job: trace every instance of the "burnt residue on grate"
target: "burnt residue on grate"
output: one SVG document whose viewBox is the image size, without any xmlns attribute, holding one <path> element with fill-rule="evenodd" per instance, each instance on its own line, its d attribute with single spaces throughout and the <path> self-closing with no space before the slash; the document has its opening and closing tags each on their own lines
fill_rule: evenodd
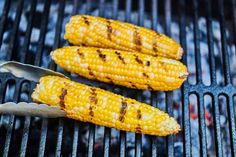
<svg viewBox="0 0 236 157">
<path fill-rule="evenodd" d="M 66 119 L 47 119 L 35 117 L 21 117 L 6 115 L 0 115 L 0 156 L 56 156 L 108 156 L 112 154 L 112 156 L 197 156 L 235 156 L 236 151 L 235 122 L 236 88 L 235 39 L 234 35 L 236 30 L 235 11 L 235 0 L 225 1 L 221 0 L 213 1 L 203 0 L 199 1 L 181 0 L 177 1 L 165 0 L 140 0 L 136 1 L 130 0 L 123 1 L 119 0 L 102 0 L 95 2 L 89 1 L 67 1 L 63 0 L 55 1 L 20 0 L 16 1 L 10 0 L 0 1 L 0 60 L 14 60 L 53 69 L 65 73 L 51 61 L 49 55 L 50 51 L 68 43 L 63 40 L 64 28 L 70 17 L 75 14 L 86 14 L 111 18 L 129 22 L 157 30 L 170 36 L 181 43 L 185 52 L 183 62 L 188 65 L 189 77 L 181 89 L 173 92 L 160 92 L 140 91 L 93 81 L 71 74 L 74 80 L 106 89 L 150 104 L 173 115 L 181 125 L 182 133 L 165 138 L 143 135 L 111 129 Z M 9 74 L 0 73 L 0 103 L 8 101 L 31 101 L 30 95 L 36 84 L 23 79 L 16 78 Z M 153 63 L 142 61 L 136 57 L 137 63 L 149 65 Z M 125 64 L 125 59 L 117 52 L 118 59 Z M 98 52 L 101 59 L 106 61 L 106 56 Z M 112 32 L 108 22 L 108 32 Z M 95 102 L 96 98 L 90 97 Z M 84 20 L 89 25 L 89 21 Z M 135 42 L 139 45 L 140 41 Z"/>
</svg>

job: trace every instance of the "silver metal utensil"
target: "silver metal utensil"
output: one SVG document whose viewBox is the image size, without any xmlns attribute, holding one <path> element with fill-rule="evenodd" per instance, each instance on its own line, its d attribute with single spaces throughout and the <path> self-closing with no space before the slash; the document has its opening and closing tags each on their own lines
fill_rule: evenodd
<svg viewBox="0 0 236 157">
<path fill-rule="evenodd" d="M 45 68 L 40 67 L 27 64 L 19 63 L 21 62 L 9 61 L 5 61 L 7 62 L 0 61 L 0 72 L 8 72 L 12 74 L 17 77 L 22 78 L 36 82 L 38 82 L 41 77 L 49 75 L 54 75 L 63 77 L 67 77 L 66 76 L 58 72 L 53 71 Z"/>
<path fill-rule="evenodd" d="M 6 102 L 8 103 L 0 104 L 0 114 L 13 114 L 23 116 L 35 116 L 46 117 L 50 118 L 65 117 L 66 115 L 65 111 L 64 111 L 57 107 L 51 106 L 44 104 L 31 103 L 21 102 L 17 103 L 11 102 Z M 0 61 L 0 73 L 3 72 L 8 72 L 19 78 L 24 78 L 31 81 L 38 82 L 41 77 L 49 75 L 54 75 L 62 77 L 66 77 L 66 76 L 60 73 L 47 69 L 36 66 L 21 63 L 13 61 L 8 61 L 6 62 Z"/>
</svg>

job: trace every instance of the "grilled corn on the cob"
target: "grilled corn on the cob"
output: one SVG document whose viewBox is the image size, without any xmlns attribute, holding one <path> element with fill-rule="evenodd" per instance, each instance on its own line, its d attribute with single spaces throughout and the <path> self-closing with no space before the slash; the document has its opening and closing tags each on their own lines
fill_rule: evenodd
<svg viewBox="0 0 236 157">
<path fill-rule="evenodd" d="M 67 113 L 67 117 L 78 120 L 86 122 L 90 122 L 96 124 L 116 128 L 121 130 L 153 135 L 165 136 L 171 134 L 176 133 L 180 130 L 180 126 L 178 124 L 174 119 L 158 109 L 143 103 L 138 102 L 138 101 L 115 94 L 98 88 L 92 87 L 71 81 L 65 78 L 60 77 L 56 76 L 45 76 L 40 79 L 40 81 L 32 95 L 33 100 L 39 102 L 45 103 L 49 105 L 56 106 L 61 108 Z"/>
<path fill-rule="evenodd" d="M 177 42 L 163 34 L 161 34 L 149 29 L 131 24 L 114 20 L 91 16 L 85 15 L 72 16 L 69 22 L 66 26 L 66 30 L 65 34 L 64 39 L 69 40 L 69 42 L 75 45 L 89 46 L 96 47 L 105 48 L 109 48 L 128 51 L 138 51 L 146 54 L 150 54 L 155 56 L 159 56 L 176 59 L 180 59 L 182 57 L 183 51 L 181 47 Z"/>
<path fill-rule="evenodd" d="M 121 51 L 109 49 L 94 48 L 73 46 L 65 46 L 67 47 L 60 48 L 56 50 L 51 53 L 52 59 L 60 66 L 68 71 L 81 75 L 90 79 L 95 79 L 100 81 L 112 83 L 132 88 L 138 89 L 161 90 L 171 90 L 179 88 L 188 75 L 186 67 L 180 62 L 175 60 L 158 57 L 154 57 L 149 55 L 138 53 L 132 52 L 128 53 L 124 51 Z"/>
</svg>

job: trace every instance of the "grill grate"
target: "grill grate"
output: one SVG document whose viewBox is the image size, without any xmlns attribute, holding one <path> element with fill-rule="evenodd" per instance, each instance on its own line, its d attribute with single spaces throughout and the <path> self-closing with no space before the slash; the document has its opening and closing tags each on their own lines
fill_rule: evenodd
<svg viewBox="0 0 236 157">
<path fill-rule="evenodd" d="M 137 1 L 128 0 L 124 1 L 118 0 L 94 2 L 90 0 L 69 2 L 62 0 L 55 2 L 51 0 L 36 0 L 19 1 L 6 0 L 0 3 L 1 12 L 0 29 L 0 44 L 1 48 L 0 55 L 0 60 L 13 60 L 45 67 L 62 72 L 77 81 L 101 87 L 141 101 L 148 101 L 152 106 L 159 107 L 175 117 L 178 110 L 178 119 L 183 131 L 177 135 L 172 135 L 165 138 L 136 134 L 74 121 L 66 119 L 50 119 L 34 117 L 20 117 L 12 115 L 0 115 L 0 156 L 50 156 L 107 156 L 134 156 L 138 157 L 145 156 L 221 156 L 236 156 L 235 108 L 236 99 L 235 98 L 236 90 L 234 82 L 235 74 L 231 71 L 236 71 L 230 59 L 235 52 L 236 38 L 236 5 L 235 0 L 226 1 L 220 0 L 215 4 L 210 0 L 190 1 L 184 0 L 174 1 L 168 0 L 164 1 L 152 0 L 148 1 L 142 0 Z M 196 83 L 192 84 L 190 79 L 184 83 L 182 89 L 172 92 L 146 92 L 150 95 L 147 99 L 144 92 L 87 80 L 83 78 L 65 72 L 48 59 L 49 51 L 67 44 L 63 39 L 64 26 L 70 16 L 77 14 L 90 14 L 122 20 L 151 28 L 162 32 L 179 40 L 185 51 L 182 61 L 189 66 L 190 55 L 188 33 L 193 33 L 194 66 L 196 70 Z M 31 101 L 30 97 L 35 83 L 20 78 L 16 78 L 8 73 L 0 73 L 0 103 L 8 101 Z M 199 21 L 203 16 L 206 21 L 206 33 L 205 42 L 208 55 L 207 61 L 209 65 L 210 85 L 205 84 L 203 74 L 205 70 L 203 66 L 201 25 L 199 25 Z M 206 94 L 211 97 L 212 112 L 213 118 L 211 141 L 207 141 L 208 135 L 206 131 L 211 127 L 206 125 L 206 105 L 205 98 Z M 197 100 L 196 104 L 198 113 L 197 112 L 198 137 L 192 137 L 193 130 L 190 104 L 191 94 L 196 95 Z M 215 32 L 216 28 L 212 27 L 216 20 L 219 24 L 220 51 L 215 48 Z M 226 108 L 226 127 L 222 128 L 221 107 Z M 176 92 L 178 97 L 182 97 L 182 106 L 177 109 L 173 106 L 176 102 Z M 197 138 L 199 142 L 198 154 L 194 154 L 194 142 L 193 138 Z M 219 65 L 223 71 L 221 84 L 217 81 Z M 224 132 L 229 132 L 229 144 L 225 147 L 224 140 Z M 217 59 L 216 51 L 222 52 L 221 63 Z M 227 100 L 222 105 L 219 96 L 224 96 Z M 177 38 L 172 23 L 176 22 L 177 32 Z M 187 30 L 192 22 L 193 32 Z M 163 104 L 158 101 L 164 96 Z M 135 141 L 130 144 L 130 137 Z M 213 143 L 209 149 L 209 142 Z M 27 19 L 23 18 L 28 13 Z M 84 145 L 84 139 L 88 143 Z"/>
</svg>

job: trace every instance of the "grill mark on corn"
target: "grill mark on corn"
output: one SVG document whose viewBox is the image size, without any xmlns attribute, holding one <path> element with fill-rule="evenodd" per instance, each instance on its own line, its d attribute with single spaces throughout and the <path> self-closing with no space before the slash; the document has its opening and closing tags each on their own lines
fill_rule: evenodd
<svg viewBox="0 0 236 157">
<path fill-rule="evenodd" d="M 111 25 L 111 21 L 109 20 L 107 20 L 107 38 L 111 41 L 112 40 L 111 35 L 113 31 Z"/>
<path fill-rule="evenodd" d="M 105 62 L 106 62 L 106 55 L 101 53 L 103 52 L 99 49 L 97 49 L 98 56 Z"/>
<path fill-rule="evenodd" d="M 88 67 L 89 75 L 94 77 L 95 78 L 96 78 L 89 65 Z"/>
<path fill-rule="evenodd" d="M 108 79 L 110 83 L 113 83 L 114 84 L 113 80 L 109 77 L 107 75 L 106 79 Z"/>
<path fill-rule="evenodd" d="M 93 104 L 95 104 L 96 105 L 98 101 L 97 96 L 96 89 L 94 88 L 90 88 L 90 93 L 91 95 L 89 97 L 91 103 L 89 109 L 89 114 L 92 120 L 93 116 L 94 118 L 94 114 L 93 107 L 94 109 Z"/>
<path fill-rule="evenodd" d="M 136 128 L 135 127 L 136 133 L 142 133 L 142 129 L 139 123 Z"/>
<path fill-rule="evenodd" d="M 143 76 L 147 78 L 149 78 L 149 76 L 145 73 L 143 71 Z"/>
<path fill-rule="evenodd" d="M 86 43 L 81 43 L 82 46 L 86 46 Z"/>
<path fill-rule="evenodd" d="M 154 35 L 154 40 L 152 46 L 153 51 L 156 52 L 158 51 L 157 46 L 158 48 L 157 42 L 157 38 L 161 37 L 160 36 L 160 34 L 156 32 L 155 37 Z"/>
<path fill-rule="evenodd" d="M 77 51 L 78 55 L 82 58 L 84 58 L 84 53 L 80 52 L 80 49 L 77 49 Z"/>
<path fill-rule="evenodd" d="M 65 100 L 64 102 L 65 97 L 67 94 L 67 89 L 63 88 L 61 90 L 61 95 L 59 96 L 60 102 L 59 100 L 59 105 L 63 108 L 65 108 Z"/>
<path fill-rule="evenodd" d="M 148 66 L 150 66 L 150 61 L 147 61 L 146 64 Z"/>
<path fill-rule="evenodd" d="M 131 82 L 129 82 L 133 88 L 137 88 L 138 87 Z"/>
<path fill-rule="evenodd" d="M 116 51 L 115 50 L 115 54 L 119 55 L 118 56 L 118 59 L 122 61 L 123 64 L 126 64 L 124 59 L 121 55 L 120 52 Z"/>
<path fill-rule="evenodd" d="M 121 104 L 121 108 L 120 112 L 119 121 L 123 123 L 125 118 L 126 117 L 124 117 L 126 113 L 127 103 L 124 99 L 122 99 Z"/>
<path fill-rule="evenodd" d="M 167 72 L 167 70 L 165 64 L 162 62 L 160 62 L 161 65 L 165 72 Z"/>
<path fill-rule="evenodd" d="M 92 103 L 97 104 L 98 101 L 97 96 L 96 89 L 94 88 L 90 88 L 91 91 L 90 92 L 91 94 L 89 98 Z"/>
<path fill-rule="evenodd" d="M 83 16 L 82 15 L 83 21 L 84 19 L 85 24 L 90 25 L 90 22 L 89 22 L 87 17 Z"/>
<path fill-rule="evenodd" d="M 143 64 L 143 62 L 135 53 L 134 55 L 135 59 L 138 64 Z"/>
<path fill-rule="evenodd" d="M 139 108 L 137 111 L 137 118 L 139 121 L 142 117 L 141 110 Z"/>
<path fill-rule="evenodd" d="M 141 51 L 142 44 L 141 37 L 140 33 L 139 32 L 137 27 L 134 28 L 133 41 L 136 46 L 135 45 L 136 50 Z"/>
<path fill-rule="evenodd" d="M 89 114 L 91 117 L 91 119 L 94 115 L 93 108 L 93 106 L 90 106 L 89 109 Z"/>
<path fill-rule="evenodd" d="M 151 90 L 155 90 L 150 86 L 152 85 L 146 84 L 148 89 Z"/>
<path fill-rule="evenodd" d="M 157 47 L 157 43 L 155 39 L 152 46 L 153 51 L 156 52 L 158 51 Z"/>
</svg>

